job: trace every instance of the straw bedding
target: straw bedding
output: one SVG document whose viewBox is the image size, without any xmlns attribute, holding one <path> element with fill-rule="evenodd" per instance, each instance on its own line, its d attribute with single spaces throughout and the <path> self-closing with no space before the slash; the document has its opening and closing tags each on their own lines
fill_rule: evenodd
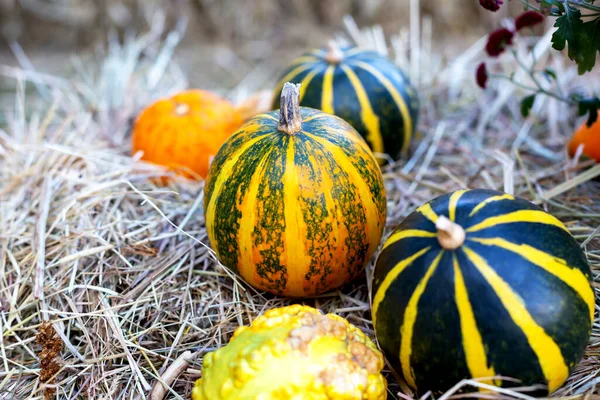
<svg viewBox="0 0 600 400">
<path fill-rule="evenodd" d="M 185 77 L 170 56 L 181 32 L 175 31 L 163 41 L 157 31 L 129 39 L 121 46 L 115 39 L 93 59 L 77 61 L 78 73 L 68 80 L 32 71 L 3 68 L 2 73 L 16 81 L 15 108 L 0 128 L 0 330 L 0 398 L 51 398 L 80 399 L 187 398 L 200 372 L 203 354 L 227 343 L 236 327 L 249 323 L 266 309 L 295 302 L 254 291 L 217 263 L 207 241 L 202 208 L 203 184 L 174 179 L 168 187 L 154 186 L 152 178 L 163 172 L 128 155 L 130 125 L 141 108 L 153 100 L 186 87 Z M 485 93 L 474 85 L 473 68 L 483 56 L 482 40 L 450 63 L 442 63 L 426 41 L 421 44 L 423 66 L 417 79 L 424 104 L 419 135 L 410 158 L 384 168 L 388 197 L 388 232 L 418 205 L 450 190 L 479 187 L 504 190 L 537 202 L 562 220 L 583 246 L 597 279 L 600 259 L 597 235 L 600 230 L 600 185 L 594 178 L 600 175 L 600 166 L 566 158 L 564 142 L 576 123 L 575 110 L 540 96 L 529 119 L 523 121 L 518 110 L 521 93 L 510 83 L 498 81 Z M 369 311 L 371 263 L 362 277 L 337 291 L 314 299 L 294 300 L 343 316 L 373 337 Z M 557 396 L 590 395 L 599 383 L 599 326 L 597 320 L 585 358 Z M 549 49 L 547 34 L 535 46 L 537 60 L 557 70 L 563 90 L 599 90 L 598 75 L 578 78 L 573 65 Z M 349 19 L 347 39 L 385 51 L 386 47 L 379 29 L 359 32 Z M 391 56 L 403 67 L 410 67 L 406 43 L 396 39 Z M 410 398 L 415 395 L 388 374 L 390 398 Z M 44 321 L 49 321 L 63 344 L 62 352 L 42 353 L 42 348 L 57 349 Z M 509 71 L 517 69 L 514 61 L 505 57 L 495 67 Z M 528 397 L 512 390 L 479 396 Z M 518 43 L 521 56 L 531 56 L 526 41 Z M 229 97 L 241 96 L 249 91 L 242 84 Z M 40 112 L 28 106 L 37 99 L 42 99 Z M 48 377 L 48 365 L 58 370 Z"/>
</svg>

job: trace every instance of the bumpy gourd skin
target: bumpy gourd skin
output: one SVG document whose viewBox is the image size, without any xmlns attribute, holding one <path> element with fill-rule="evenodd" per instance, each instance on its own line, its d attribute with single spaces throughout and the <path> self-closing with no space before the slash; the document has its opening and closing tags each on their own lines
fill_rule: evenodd
<svg viewBox="0 0 600 400">
<path fill-rule="evenodd" d="M 250 325 L 238 328 L 228 345 L 204 357 L 202 377 L 197 381 L 192 393 L 193 400 L 348 400 L 386 400 L 386 381 L 380 372 L 383 366 L 383 357 L 374 344 L 365 334 L 341 317 L 331 314 L 324 315 L 314 308 L 298 305 L 269 310 Z"/>
</svg>

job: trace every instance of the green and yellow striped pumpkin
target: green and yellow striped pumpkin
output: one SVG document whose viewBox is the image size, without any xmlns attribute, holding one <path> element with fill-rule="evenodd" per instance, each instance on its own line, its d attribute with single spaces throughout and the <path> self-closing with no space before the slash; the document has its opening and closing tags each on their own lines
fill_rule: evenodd
<svg viewBox="0 0 600 400">
<path fill-rule="evenodd" d="M 213 160 L 205 186 L 205 220 L 209 240 L 220 261 L 254 287 L 276 294 L 297 297 L 314 295 L 334 289 L 356 277 L 362 270 L 379 245 L 383 231 L 386 217 L 385 189 L 380 169 L 372 153 L 360 135 L 347 123 L 338 117 L 316 110 L 298 106 L 299 85 L 287 84 L 282 91 L 282 110 L 254 116 L 224 143 Z"/>
<path fill-rule="evenodd" d="M 400 69 L 389 60 L 375 52 L 353 47 L 338 48 L 333 42 L 328 48 L 309 51 L 292 62 L 283 74 L 281 79 L 275 90 L 277 95 L 285 82 L 301 83 L 301 105 L 321 110 L 338 116 L 351 124 L 363 137 L 375 153 L 385 153 L 396 160 L 408 149 L 418 121 L 419 101 L 416 92 Z M 275 95 L 273 109 L 279 109 L 279 98 Z"/>
<path fill-rule="evenodd" d="M 591 272 L 585 256 L 576 241 L 560 221 L 531 203 L 504 193 L 488 190 L 463 190 L 441 196 L 422 206 L 406 218 L 388 238 L 377 260 L 374 273 L 373 322 L 379 343 L 391 364 L 410 386 L 418 390 L 445 391 L 462 379 L 504 376 L 521 380 L 521 385 L 542 384 L 551 392 L 561 386 L 581 358 L 590 336 L 594 312 L 594 293 L 590 284 Z M 496 378 L 484 382 L 505 386 L 516 385 Z"/>
</svg>

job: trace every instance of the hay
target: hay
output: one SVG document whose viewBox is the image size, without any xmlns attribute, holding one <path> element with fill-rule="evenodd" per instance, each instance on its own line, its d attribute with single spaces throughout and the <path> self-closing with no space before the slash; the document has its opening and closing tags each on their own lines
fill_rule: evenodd
<svg viewBox="0 0 600 400">
<path fill-rule="evenodd" d="M 203 354 L 227 343 L 236 327 L 249 323 L 265 310 L 298 301 L 341 315 L 373 337 L 369 305 L 372 262 L 361 277 L 337 291 L 313 299 L 297 300 L 282 299 L 253 290 L 216 262 L 207 242 L 202 209 L 203 183 L 173 179 L 169 187 L 156 187 L 151 180 L 164 172 L 129 156 L 128 137 L 131 123 L 141 108 L 157 97 L 168 95 L 186 86 L 184 75 L 170 57 L 181 33 L 174 30 L 163 42 L 163 30 L 157 29 L 147 34 L 128 38 L 123 46 L 113 37 L 106 52 L 99 52 L 94 59 L 73 61 L 79 74 L 70 80 L 46 76 L 34 70 L 2 68 L 2 74 L 16 79 L 15 109 L 0 132 L 0 330 L 0 398 L 43 398 L 43 389 L 36 334 L 44 321 L 50 321 L 64 344 L 60 367 L 53 385 L 59 398 L 129 399 L 151 397 L 187 398 L 200 373 Z M 575 125 L 574 111 L 545 97 L 536 100 L 530 119 L 524 122 L 519 113 L 519 88 L 505 82 L 494 82 L 485 94 L 473 84 L 474 65 L 483 57 L 481 40 L 450 63 L 444 63 L 428 41 L 418 43 L 422 51 L 409 53 L 408 36 L 401 33 L 389 41 L 394 44 L 390 55 L 402 65 L 420 65 L 412 57 L 418 53 L 428 63 L 417 69 L 423 106 L 419 137 L 410 159 L 384 167 L 389 211 L 386 235 L 414 208 L 446 191 L 476 187 L 506 190 L 536 202 L 561 219 L 583 245 L 597 280 L 600 267 L 599 227 L 600 215 L 600 185 L 591 179 L 599 173 L 598 166 L 585 171 L 590 163 L 565 160 L 564 140 Z M 600 325 L 595 321 L 591 343 L 581 364 L 555 396 L 588 396 L 598 386 Z M 552 66 L 559 73 L 562 90 L 597 90 L 590 75 L 578 79 L 571 64 L 548 49 L 546 35 L 536 47 L 538 63 Z M 372 48 L 387 50 L 380 29 L 358 31 L 352 20 L 345 20 L 351 37 Z M 387 371 L 391 398 L 413 398 L 413 394 Z M 484 396 L 530 398 L 515 390 L 494 390 Z M 501 58 L 495 68 L 511 71 L 517 67 L 509 58 Z M 32 105 L 46 92 L 50 97 L 42 111 Z M 528 55 L 528 48 L 522 40 L 518 51 Z M 443 398 L 465 397 L 452 390 Z M 38 93 L 24 93 L 35 82 Z M 483 384 L 468 380 L 457 387 Z"/>
</svg>

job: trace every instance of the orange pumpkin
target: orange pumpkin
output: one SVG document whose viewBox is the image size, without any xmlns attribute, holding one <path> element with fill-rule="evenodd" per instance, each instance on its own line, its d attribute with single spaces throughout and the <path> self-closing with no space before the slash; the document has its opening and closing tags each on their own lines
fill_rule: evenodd
<svg viewBox="0 0 600 400">
<path fill-rule="evenodd" d="M 600 162 L 600 118 L 596 122 L 589 127 L 584 123 L 574 134 L 570 141 L 568 149 L 571 156 L 575 154 L 579 146 L 583 144 L 583 155 Z"/>
<path fill-rule="evenodd" d="M 165 166 L 188 178 L 206 178 L 211 160 L 228 137 L 243 123 L 244 117 L 233 104 L 213 93 L 201 90 L 187 90 L 168 98 L 161 99 L 144 109 L 135 123 L 132 136 L 132 153 L 143 151 L 142 160 Z"/>
</svg>

